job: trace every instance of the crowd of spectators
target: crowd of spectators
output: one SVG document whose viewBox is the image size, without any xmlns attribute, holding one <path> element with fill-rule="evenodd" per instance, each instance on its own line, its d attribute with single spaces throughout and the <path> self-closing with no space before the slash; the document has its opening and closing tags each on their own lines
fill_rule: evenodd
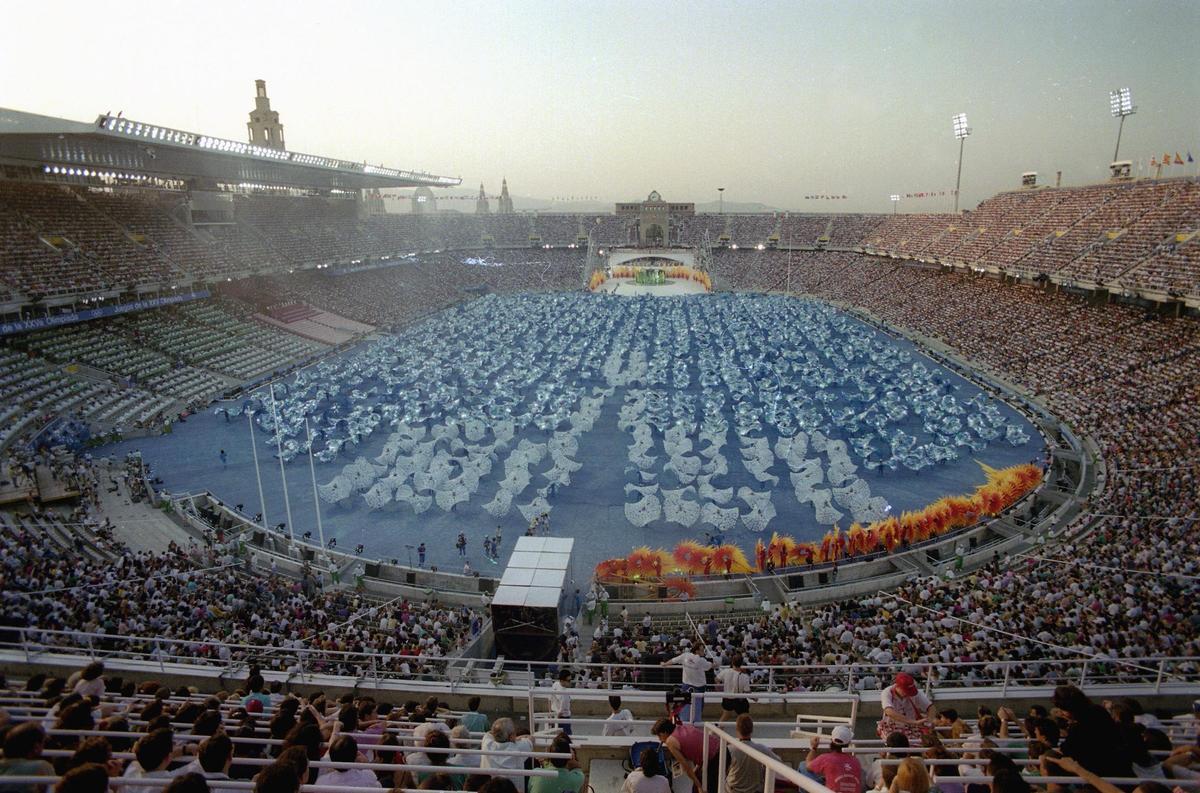
<svg viewBox="0 0 1200 793">
<path fill-rule="evenodd" d="M 282 683 L 268 683 L 255 665 L 229 689 L 204 694 L 186 686 L 173 690 L 154 680 L 141 683 L 105 675 L 105 665 L 95 661 L 64 679 L 38 674 L 26 680 L 21 691 L 0 689 L 11 711 L 0 707 L 0 782 L 6 789 L 39 793 L 47 788 L 33 783 L 2 783 L 5 776 L 58 777 L 54 793 L 102 793 L 130 779 L 161 780 L 137 790 L 200 793 L 233 789 L 226 783 L 251 781 L 255 793 L 297 793 L 301 784 L 374 789 L 468 790 L 489 793 L 574 793 L 582 789 L 584 778 L 565 735 L 541 742 L 536 750 L 527 729 L 517 728 L 509 717 L 492 721 L 478 711 L 479 697 L 472 698 L 467 711 L 454 711 L 436 696 L 397 703 L 377 700 L 374 696 L 346 694 L 336 698 L 317 691 L 304 697 L 285 692 Z M 537 777 L 520 775 L 527 763 L 539 769 Z"/>
<path fill-rule="evenodd" d="M 483 618 L 473 609 L 402 600 L 380 604 L 349 589 L 325 586 L 320 573 L 306 569 L 301 579 L 289 579 L 259 569 L 240 543 L 170 545 L 166 552 L 136 551 L 113 540 L 101 514 L 86 506 L 69 515 L 37 507 L 0 515 L 0 626 L 5 639 L 47 646 L 76 643 L 72 636 L 47 631 L 76 631 L 95 634 L 98 647 L 116 646 L 103 635 L 135 637 L 120 643 L 122 648 L 157 658 L 179 657 L 202 663 L 225 663 L 252 658 L 268 667 L 353 674 L 368 668 L 409 678 L 424 675 L 435 659 L 457 654 L 479 634 Z M 108 542 L 95 542 L 99 532 Z"/>
</svg>

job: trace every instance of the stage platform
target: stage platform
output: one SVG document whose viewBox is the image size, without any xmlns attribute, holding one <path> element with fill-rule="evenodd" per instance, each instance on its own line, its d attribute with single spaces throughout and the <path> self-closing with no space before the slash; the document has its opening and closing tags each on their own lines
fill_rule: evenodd
<svg viewBox="0 0 1200 793">
<path fill-rule="evenodd" d="M 601 293 L 607 293 L 622 296 L 637 296 L 644 295 L 670 297 L 699 294 L 706 294 L 707 290 L 702 283 L 684 279 L 669 279 L 665 284 L 659 285 L 637 284 L 633 278 L 612 278 L 602 283 L 595 291 Z"/>
</svg>

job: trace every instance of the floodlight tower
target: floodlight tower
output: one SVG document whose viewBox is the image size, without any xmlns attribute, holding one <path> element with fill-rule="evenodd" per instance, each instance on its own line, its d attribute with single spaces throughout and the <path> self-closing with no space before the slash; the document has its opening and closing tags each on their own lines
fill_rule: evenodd
<svg viewBox="0 0 1200 793">
<path fill-rule="evenodd" d="M 970 135 L 972 131 L 968 126 L 967 117 L 965 113 L 957 113 L 952 118 L 954 135 L 955 139 L 960 140 L 960 148 L 956 180 L 954 210 L 956 215 L 958 211 L 959 199 L 959 188 L 961 180 L 961 172 L 963 149 L 965 143 L 965 139 Z"/>
<path fill-rule="evenodd" d="M 897 212 L 898 204 L 900 200 L 900 195 L 896 194 L 890 195 L 890 199 L 893 204 L 893 214 L 895 215 Z"/>
<path fill-rule="evenodd" d="M 1131 90 L 1127 87 L 1114 91 L 1110 91 L 1110 109 L 1112 116 L 1119 117 L 1120 121 L 1118 131 L 1118 135 L 1113 157 L 1114 162 L 1118 160 L 1119 149 L 1124 122 L 1126 117 L 1135 113 L 1137 108 L 1132 105 Z"/>
<path fill-rule="evenodd" d="M 726 188 L 722 187 L 718 187 L 719 197 L 719 214 L 723 215 L 723 194 Z"/>
</svg>

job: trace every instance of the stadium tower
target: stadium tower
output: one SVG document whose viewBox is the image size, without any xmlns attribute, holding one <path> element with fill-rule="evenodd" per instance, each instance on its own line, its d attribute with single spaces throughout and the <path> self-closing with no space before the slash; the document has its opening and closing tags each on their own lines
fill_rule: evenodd
<svg viewBox="0 0 1200 793">
<path fill-rule="evenodd" d="M 255 107 L 250 114 L 250 120 L 247 124 L 250 143 L 276 149 L 282 150 L 286 148 L 284 139 L 283 126 L 279 121 L 279 113 L 271 109 L 269 97 L 267 95 L 265 80 L 260 79 L 255 81 L 256 90 Z"/>
</svg>

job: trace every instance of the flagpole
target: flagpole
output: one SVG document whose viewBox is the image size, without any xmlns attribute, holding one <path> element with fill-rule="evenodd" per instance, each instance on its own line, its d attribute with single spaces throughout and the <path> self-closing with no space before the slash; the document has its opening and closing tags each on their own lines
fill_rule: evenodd
<svg viewBox="0 0 1200 793">
<path fill-rule="evenodd" d="M 306 415 L 305 420 L 306 431 L 308 438 L 308 452 L 312 482 L 314 505 L 316 516 L 316 520 L 321 547 L 325 548 L 325 540 L 324 536 L 315 476 L 315 470 L 312 447 L 313 443 L 308 417 Z"/>
<path fill-rule="evenodd" d="M 280 467 L 288 530 L 291 541 L 295 541 L 293 524 L 288 493 L 282 450 L 282 432 L 272 383 L 269 387 L 272 401 L 272 412 L 276 431 L 277 451 Z"/>
<path fill-rule="evenodd" d="M 252 419 L 253 415 L 253 411 L 248 411 L 247 415 L 250 433 L 250 442 L 255 470 L 260 500 L 260 512 L 262 527 L 265 529 L 267 525 L 267 516 L 265 504 L 265 500 L 254 435 L 254 428 Z"/>
</svg>

